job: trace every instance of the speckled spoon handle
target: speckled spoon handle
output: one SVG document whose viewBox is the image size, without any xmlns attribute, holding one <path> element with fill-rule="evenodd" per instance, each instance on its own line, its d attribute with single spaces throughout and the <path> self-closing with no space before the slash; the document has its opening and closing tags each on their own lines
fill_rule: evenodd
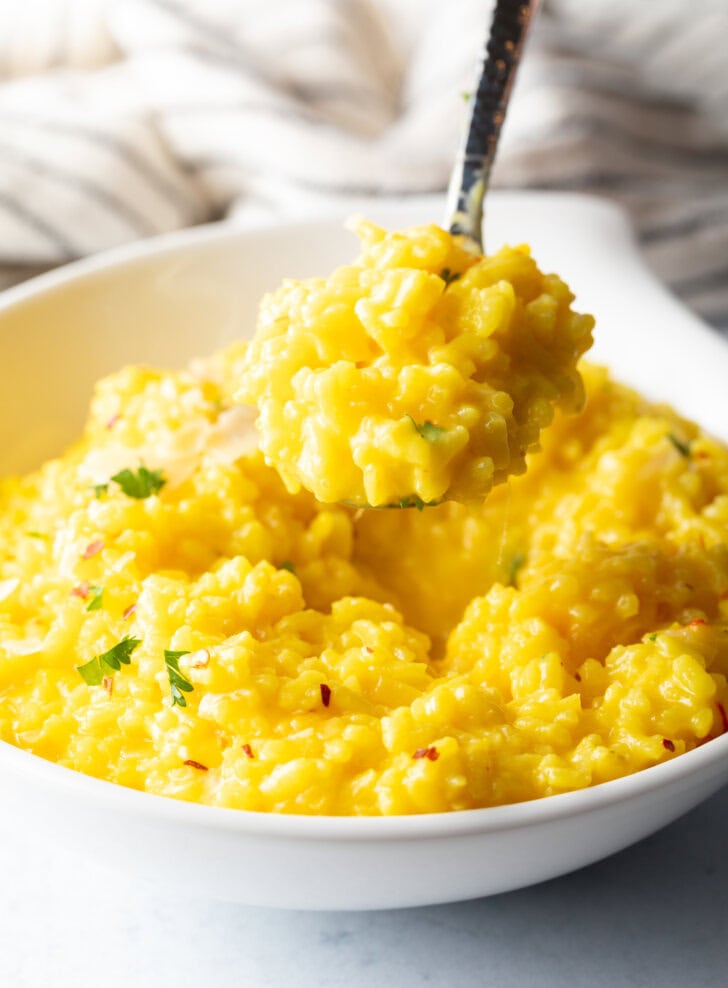
<svg viewBox="0 0 728 988">
<path fill-rule="evenodd" d="M 450 183 L 447 207 L 451 233 L 468 235 L 482 250 L 483 203 L 488 184 L 500 133 L 523 45 L 538 0 L 496 0 L 490 32 L 482 53 L 482 62 L 477 88 L 470 101 L 470 112 L 464 144 L 455 163 Z"/>
</svg>

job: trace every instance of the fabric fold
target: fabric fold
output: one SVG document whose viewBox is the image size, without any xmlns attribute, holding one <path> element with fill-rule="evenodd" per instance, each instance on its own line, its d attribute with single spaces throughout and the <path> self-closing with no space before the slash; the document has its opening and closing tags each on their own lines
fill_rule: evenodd
<svg viewBox="0 0 728 988">
<path fill-rule="evenodd" d="M 489 19 L 488 5 L 476 0 L 269 0 L 27 0 L 0 10 L 0 285 L 99 249 L 229 215 L 243 222 L 330 209 L 354 196 L 396 197 L 445 189 L 465 117 L 465 101 Z M 496 187 L 580 190 L 614 199 L 629 209 L 653 267 L 686 302 L 716 325 L 728 329 L 728 57 L 722 39 L 728 19 L 722 0 L 635 5 L 628 0 L 550 0 L 539 14 L 510 108 L 494 176 Z"/>
</svg>

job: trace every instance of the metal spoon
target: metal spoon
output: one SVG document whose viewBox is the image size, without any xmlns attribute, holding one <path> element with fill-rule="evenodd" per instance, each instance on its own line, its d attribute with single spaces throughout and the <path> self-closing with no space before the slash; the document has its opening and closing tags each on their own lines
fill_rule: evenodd
<svg viewBox="0 0 728 988">
<path fill-rule="evenodd" d="M 489 36 L 482 51 L 482 59 L 477 88 L 470 101 L 470 113 L 464 143 L 457 157 L 451 177 L 447 205 L 450 233 L 468 236 L 483 252 L 483 204 L 502 126 L 526 35 L 539 0 L 496 0 Z"/>
<path fill-rule="evenodd" d="M 467 236 L 483 253 L 482 225 L 483 221 L 483 205 L 502 125 L 526 34 L 539 0 L 496 0 L 489 36 L 483 48 L 477 89 L 470 102 L 470 113 L 464 142 L 456 159 L 451 177 L 447 206 L 450 233 Z M 441 502 L 424 503 L 418 496 L 409 496 L 396 503 L 379 506 L 383 508 L 416 508 L 421 511 L 425 506 L 433 506 Z M 357 508 L 372 506 L 344 500 L 349 506 Z"/>
</svg>

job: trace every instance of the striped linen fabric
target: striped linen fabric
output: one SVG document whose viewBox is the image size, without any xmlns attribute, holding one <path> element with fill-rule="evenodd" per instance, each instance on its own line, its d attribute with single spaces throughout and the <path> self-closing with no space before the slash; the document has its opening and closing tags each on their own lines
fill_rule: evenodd
<svg viewBox="0 0 728 988">
<path fill-rule="evenodd" d="M 226 215 L 243 222 L 316 211 L 321 205 L 444 190 L 465 114 L 461 97 L 472 85 L 474 61 L 489 20 L 490 5 L 481 0 L 160 0 L 26 0 L 21 4 L 0 4 L 0 286 L 102 248 Z M 494 177 L 496 187 L 579 190 L 616 199 L 630 211 L 653 267 L 691 307 L 728 333 L 728 7 L 725 0 L 667 0 L 646 5 L 627 0 L 545 0 L 527 50 L 508 118 Z"/>
</svg>

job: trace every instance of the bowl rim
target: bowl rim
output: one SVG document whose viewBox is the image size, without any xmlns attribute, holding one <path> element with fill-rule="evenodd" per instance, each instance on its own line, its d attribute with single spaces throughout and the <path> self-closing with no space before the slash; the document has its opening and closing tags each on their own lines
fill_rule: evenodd
<svg viewBox="0 0 728 988">
<path fill-rule="evenodd" d="M 728 731 L 666 761 L 597 785 L 520 802 L 466 810 L 387 816 L 363 816 L 287 814 L 212 806 L 138 790 L 82 773 L 0 740 L 0 770 L 7 769 L 15 776 L 41 784 L 61 797 L 66 791 L 89 806 L 107 807 L 124 816 L 143 814 L 148 820 L 175 825 L 284 840 L 294 838 L 308 842 L 408 841 L 462 837 L 517 830 L 595 812 L 677 784 L 694 773 L 707 774 L 728 756 Z M 230 219 L 175 231 L 116 247 L 76 260 L 0 292 L 0 313 L 98 273 L 212 244 L 219 244 L 267 232 L 302 232 L 340 221 L 347 206 L 338 208 L 328 207 L 315 215 L 293 219 L 282 217 L 240 226 Z M 626 220 L 623 210 L 599 197 L 567 192 L 533 191 L 498 191 L 491 194 L 500 203 L 558 204 L 559 208 L 596 212 L 625 228 Z M 394 214 L 423 201 L 436 202 L 442 197 L 423 195 L 397 203 L 380 204 Z M 699 319 L 694 317 L 694 323 L 709 332 Z"/>
<path fill-rule="evenodd" d="M 134 816 L 140 811 L 150 820 L 187 827 L 288 840 L 294 838 L 312 842 L 327 841 L 335 838 L 343 842 L 441 839 L 514 831 L 571 817 L 587 815 L 670 787 L 697 773 L 705 774 L 728 756 L 728 732 L 664 762 L 644 768 L 622 777 L 580 789 L 519 802 L 480 808 L 417 814 L 351 816 L 343 815 L 287 814 L 222 807 L 192 802 L 136 789 L 85 774 L 0 740 L 0 769 L 8 768 L 17 776 L 44 784 L 60 795 L 67 792 L 81 799 L 86 805 L 93 804 Z"/>
<path fill-rule="evenodd" d="M 193 249 L 197 247 L 272 232 L 279 234 L 285 230 L 295 233 L 336 223 L 342 228 L 346 218 L 361 212 L 361 205 L 351 207 L 345 200 L 338 206 L 329 205 L 317 211 L 315 215 L 303 215 L 292 218 L 280 216 L 240 224 L 233 218 L 218 220 L 170 231 L 105 249 L 60 265 L 0 291 L 0 313 L 37 295 L 63 287 L 67 283 L 120 266 Z M 495 190 L 489 193 L 489 201 L 503 208 L 528 203 L 529 208 L 558 205 L 560 210 L 574 210 L 580 215 L 587 211 L 619 225 L 621 233 L 636 247 L 635 235 L 627 214 L 620 206 L 597 195 L 559 191 L 535 190 Z M 375 200 L 366 206 L 371 212 L 392 215 L 413 211 L 422 204 L 435 208 L 444 201 L 440 193 L 416 195 L 392 202 Z M 700 320 L 695 316 L 695 322 L 705 328 Z M 435 221 L 426 219 L 421 226 Z M 643 273 L 648 277 L 650 273 L 646 268 Z"/>
</svg>

